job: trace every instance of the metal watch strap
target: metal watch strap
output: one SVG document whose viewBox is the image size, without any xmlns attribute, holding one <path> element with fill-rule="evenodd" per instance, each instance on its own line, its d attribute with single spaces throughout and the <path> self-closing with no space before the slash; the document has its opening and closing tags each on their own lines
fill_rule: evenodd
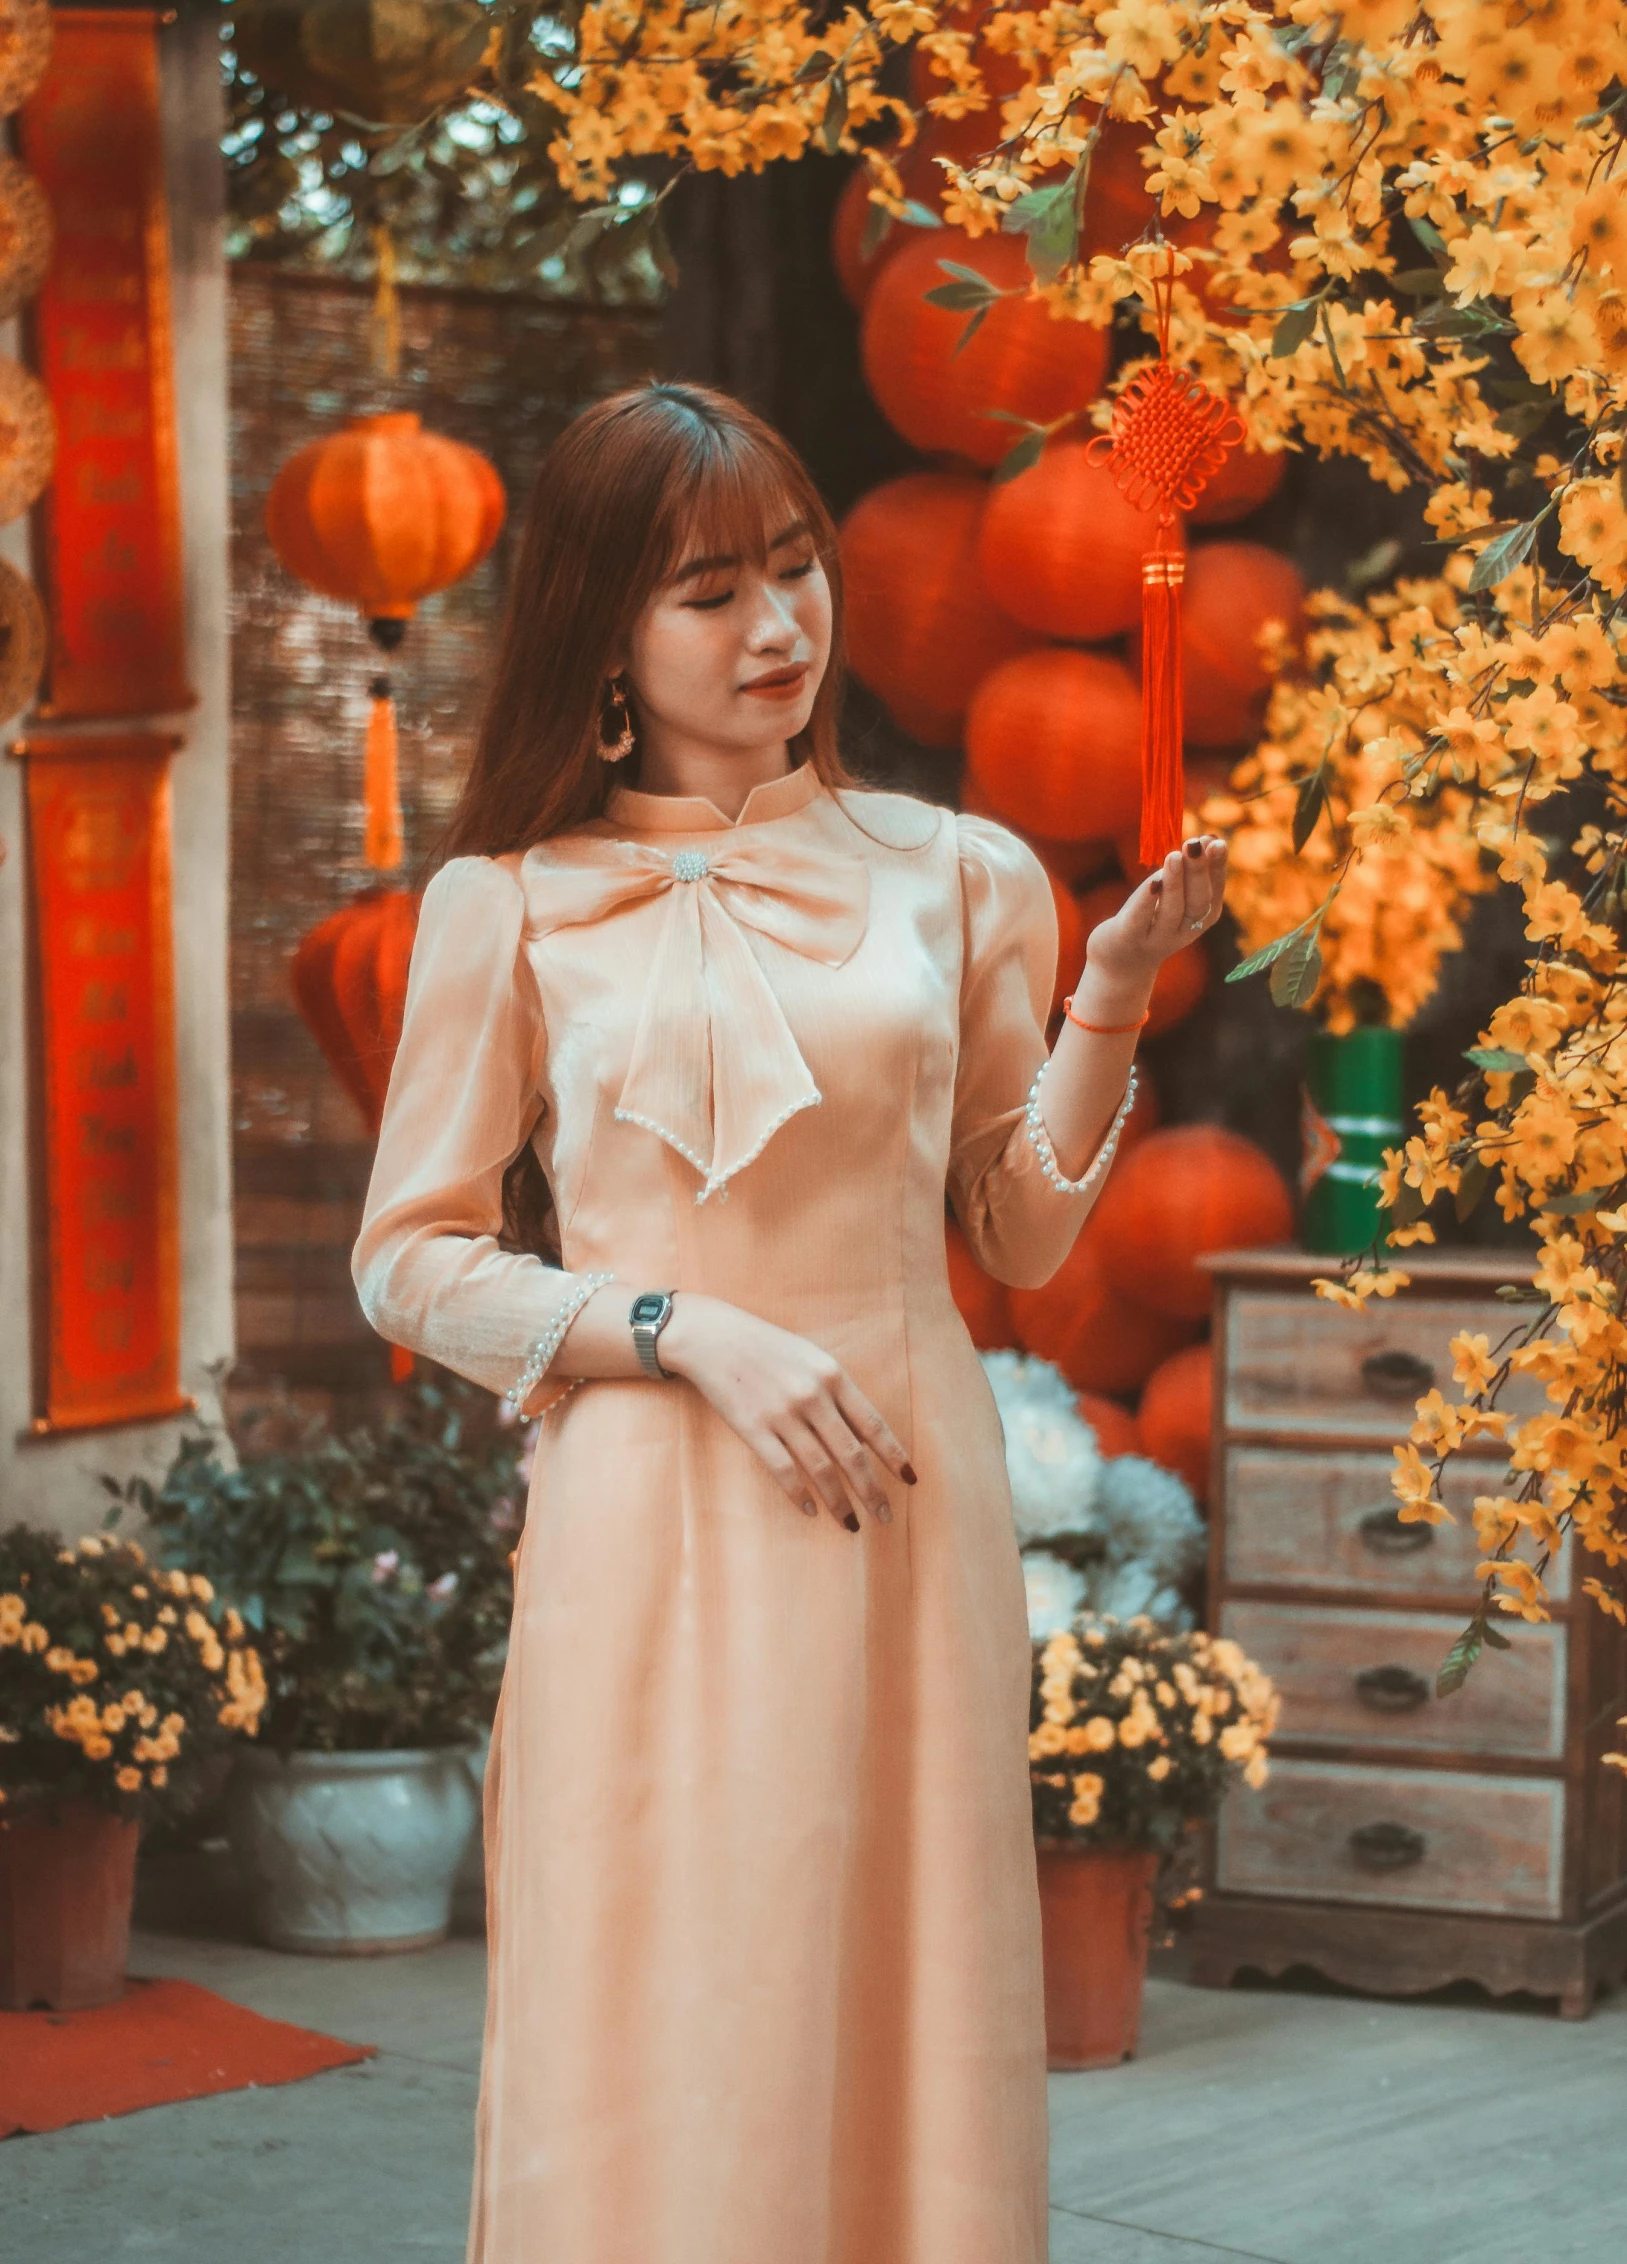
<svg viewBox="0 0 1627 2264">
<path fill-rule="evenodd" d="M 673 1291 L 644 1292 L 632 1303 L 629 1318 L 636 1353 L 643 1372 L 655 1380 L 672 1380 L 672 1373 L 661 1365 L 657 1355 L 656 1341 L 672 1312 Z"/>
</svg>

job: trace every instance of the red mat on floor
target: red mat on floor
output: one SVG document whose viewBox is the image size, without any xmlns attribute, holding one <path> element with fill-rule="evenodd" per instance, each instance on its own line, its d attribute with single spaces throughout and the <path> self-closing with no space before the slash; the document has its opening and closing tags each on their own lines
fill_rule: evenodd
<svg viewBox="0 0 1627 2264">
<path fill-rule="evenodd" d="M 258 2085 L 278 2085 L 370 2057 L 378 2046 L 354 2044 L 265 2017 L 186 1980 L 131 1977 L 122 2001 L 78 2012 L 0 2012 L 0 2137 L 42 2132 L 162 2104 Z"/>
</svg>

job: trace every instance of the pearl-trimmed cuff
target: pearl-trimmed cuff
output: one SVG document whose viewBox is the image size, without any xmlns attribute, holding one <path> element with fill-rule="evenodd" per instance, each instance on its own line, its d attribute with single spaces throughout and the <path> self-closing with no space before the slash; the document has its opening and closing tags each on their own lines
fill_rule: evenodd
<svg viewBox="0 0 1627 2264">
<path fill-rule="evenodd" d="M 1069 1180 L 1060 1170 L 1040 1108 L 1040 1093 L 1045 1072 L 1050 1065 L 1048 1057 L 1036 1074 L 1028 1096 L 1025 1114 L 1027 1135 L 1036 1152 L 1043 1175 L 1060 1192 L 1070 1195 L 1093 1192 L 1105 1177 L 1116 1151 L 1119 1136 L 1134 1104 L 1138 1081 L 1136 1067 L 1130 1068 L 1124 1099 L 1085 1173 L 1080 1178 Z"/>
<path fill-rule="evenodd" d="M 545 1332 L 533 1345 L 519 1377 L 503 1396 L 507 1404 L 520 1409 L 542 1378 L 559 1349 L 573 1320 L 595 1291 L 617 1278 L 611 1272 L 590 1272 L 574 1284 Z"/>
</svg>

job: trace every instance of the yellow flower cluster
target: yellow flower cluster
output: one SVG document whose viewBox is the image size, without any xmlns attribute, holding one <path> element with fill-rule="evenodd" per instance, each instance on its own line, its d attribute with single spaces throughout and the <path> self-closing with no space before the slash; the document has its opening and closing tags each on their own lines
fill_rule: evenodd
<svg viewBox="0 0 1627 2264">
<path fill-rule="evenodd" d="M 40 1715 L 51 1736 L 77 1746 L 87 1762 L 111 1764 L 114 1784 L 124 1793 L 164 1787 L 189 1725 L 186 1713 L 173 1709 L 161 1713 L 134 1662 L 163 1661 L 147 1670 L 146 1681 L 169 1674 L 171 1689 L 189 1673 L 166 1658 L 173 1638 L 187 1645 L 194 1675 L 201 1669 L 208 1702 L 220 1727 L 255 1735 L 268 1694 L 259 1654 L 242 1640 L 247 1630 L 235 1608 L 225 1607 L 220 1632 L 201 1606 L 215 1602 L 215 1591 L 204 1575 L 147 1566 L 145 1554 L 134 1540 L 112 1544 L 91 1535 L 57 1552 L 57 1563 L 86 1569 L 105 1557 L 145 1571 L 114 1599 L 100 1601 L 101 1637 L 94 1650 L 82 1651 L 54 1639 L 20 1591 L 0 1592 L 0 1650 L 38 1657 L 46 1673 L 75 1688 L 75 1695 L 45 1704 Z M 120 1691 L 97 1697 L 85 1686 L 117 1682 L 132 1677 Z M 22 1728 L 7 1722 L 0 1743 L 21 1744 Z"/>
<path fill-rule="evenodd" d="M 1330 1030 L 1341 1034 L 1362 1023 L 1406 1024 L 1434 991 L 1442 956 L 1459 948 L 1467 902 L 1496 885 L 1495 866 L 1475 835 L 1477 796 L 1452 759 L 1428 765 L 1422 758 L 1443 731 L 1449 751 L 1465 732 L 1472 748 L 1496 726 L 1443 712 L 1442 685 L 1455 682 L 1465 565 L 1429 581 L 1405 581 L 1359 605 L 1327 592 L 1311 598 L 1305 674 L 1279 674 L 1273 685 L 1262 741 L 1231 775 L 1230 791 L 1206 801 L 1201 822 L 1229 836 L 1229 898 L 1246 956 L 1290 934 L 1314 935 L 1316 955 L 1298 1003 L 1316 1008 Z M 1303 846 L 1294 851 L 1297 817 Z"/>
</svg>

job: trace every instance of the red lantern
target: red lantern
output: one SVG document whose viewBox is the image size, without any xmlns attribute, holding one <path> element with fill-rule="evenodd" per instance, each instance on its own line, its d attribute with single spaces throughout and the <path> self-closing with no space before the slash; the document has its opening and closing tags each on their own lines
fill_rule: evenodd
<svg viewBox="0 0 1627 2264">
<path fill-rule="evenodd" d="M 1107 332 L 1053 316 L 1044 300 L 1030 297 L 1025 238 L 1003 234 L 971 238 L 954 229 L 938 229 L 904 245 L 885 265 L 870 290 L 864 315 L 861 345 L 866 380 L 885 416 L 906 439 L 926 454 L 950 453 L 987 467 L 996 464 L 1017 437 L 1011 424 L 993 411 L 1046 424 L 1087 407 L 1100 391 L 1108 360 Z M 949 281 L 939 263 L 945 259 L 975 271 L 1007 295 L 993 305 L 963 348 L 969 314 L 927 303 L 927 294 Z"/>
<path fill-rule="evenodd" d="M 1025 832 L 1024 837 L 1053 877 L 1071 889 L 1098 876 L 1113 860 L 1113 844 L 1108 840 L 1065 842 Z M 1006 824 L 980 789 L 974 776 L 968 771 L 963 774 L 959 803 L 964 812 L 997 819 Z"/>
<path fill-rule="evenodd" d="M 1031 651 L 994 669 L 978 686 L 966 717 L 967 767 L 979 793 L 1006 822 L 1054 841 L 1087 841 L 1115 835 L 1134 822 L 1140 800 L 1141 701 L 1132 675 L 1117 659 L 1066 648 Z"/>
<path fill-rule="evenodd" d="M 1181 947 L 1161 964 L 1154 981 L 1144 1035 L 1151 1038 L 1176 1025 L 1190 1013 L 1208 986 L 1208 960 L 1200 942 Z M 1086 891 L 1079 900 L 1087 937 L 1099 922 L 1113 916 L 1133 892 L 1130 882 L 1107 880 Z"/>
<path fill-rule="evenodd" d="M 1099 1453 L 1106 1459 L 1125 1454 L 1139 1454 L 1143 1451 L 1137 1419 L 1116 1401 L 1094 1393 L 1081 1392 L 1075 1402 L 1078 1413 L 1094 1430 Z"/>
<path fill-rule="evenodd" d="M 490 549 L 502 524 L 506 504 L 500 477 L 487 459 L 474 449 L 423 430 L 415 412 L 359 417 L 335 434 L 301 448 L 279 471 L 266 502 L 265 525 L 272 547 L 287 570 L 322 593 L 352 601 L 367 619 L 370 637 L 384 655 L 396 650 L 418 602 L 468 573 Z M 391 679 L 384 673 L 374 677 L 366 757 L 366 860 L 378 869 L 399 865 L 403 847 Z"/>
<path fill-rule="evenodd" d="M 918 472 L 888 482 L 865 495 L 849 514 L 840 531 L 849 654 L 854 673 L 882 697 L 911 736 L 953 728 L 980 679 L 1033 640 L 992 601 L 977 563 L 976 538 L 985 492 L 983 482 L 958 473 Z"/>
<path fill-rule="evenodd" d="M 1011 1291 L 1008 1302 L 1017 1337 L 1023 1348 L 1053 1362 L 1077 1389 L 1112 1394 L 1137 1390 L 1160 1362 L 1199 1333 L 1199 1325 L 1155 1311 L 1122 1295 L 1106 1275 L 1093 1213 L 1058 1272 L 1040 1288 Z M 1124 1166 L 1116 1165 L 1097 1207 L 1106 1202 L 1113 1181 L 1134 1162 L 1133 1156 Z"/>
<path fill-rule="evenodd" d="M 1049 878 L 1058 921 L 1058 961 L 1051 1011 L 1054 1015 L 1061 1011 L 1064 998 L 1076 989 L 1083 966 L 1087 929 L 1078 900 L 1053 873 Z"/>
<path fill-rule="evenodd" d="M 417 899 L 404 890 L 367 890 L 311 930 L 297 946 L 290 969 L 296 1005 L 333 1071 L 357 1105 L 372 1135 L 377 1133 L 402 1023 L 408 966 L 416 930 Z"/>
<path fill-rule="evenodd" d="M 1290 558 L 1261 544 L 1220 540 L 1193 548 L 1188 563 L 1182 631 L 1186 737 L 1199 746 L 1227 746 L 1248 741 L 1257 732 L 1270 679 L 1261 656 L 1259 639 L 1268 622 L 1280 622 L 1296 646 L 1303 633 L 1304 582 Z"/>
<path fill-rule="evenodd" d="M 1293 1227 L 1293 1203 L 1285 1180 L 1266 1153 L 1240 1134 L 1215 1125 L 1193 1124 L 1161 1129 L 1146 1140 L 1111 1174 L 1089 1223 L 1105 1281 L 1120 1295 L 1171 1321 L 1198 1322 L 1210 1312 L 1212 1283 L 1198 1259 L 1220 1250 L 1263 1246 L 1288 1241 Z"/>
<path fill-rule="evenodd" d="M 956 1220 L 946 1218 L 946 1252 L 952 1297 L 968 1328 L 973 1344 L 979 1349 L 1008 1349 L 1016 1343 L 1005 1286 L 992 1278 L 978 1265 Z"/>
<path fill-rule="evenodd" d="M 1287 451 L 1269 453 L 1249 447 L 1240 447 L 1232 451 L 1211 478 L 1189 514 L 1191 524 L 1205 527 L 1231 523 L 1248 516 L 1276 493 L 1286 473 Z"/>
<path fill-rule="evenodd" d="M 1145 1455 L 1184 1479 L 1200 1503 L 1208 1499 L 1212 1426 L 1213 1360 L 1211 1347 L 1205 1343 L 1182 1350 L 1160 1365 L 1146 1383 L 1137 1417 Z"/>
<path fill-rule="evenodd" d="M 990 490 L 979 536 L 979 557 L 987 584 L 1004 610 L 1029 627 L 1050 636 L 1088 642 L 1111 639 L 1135 627 L 1141 615 L 1143 557 L 1158 530 L 1155 515 L 1130 503 L 1109 470 L 1089 459 L 1085 442 L 1051 444 L 1035 465 L 1012 480 Z"/>
</svg>

